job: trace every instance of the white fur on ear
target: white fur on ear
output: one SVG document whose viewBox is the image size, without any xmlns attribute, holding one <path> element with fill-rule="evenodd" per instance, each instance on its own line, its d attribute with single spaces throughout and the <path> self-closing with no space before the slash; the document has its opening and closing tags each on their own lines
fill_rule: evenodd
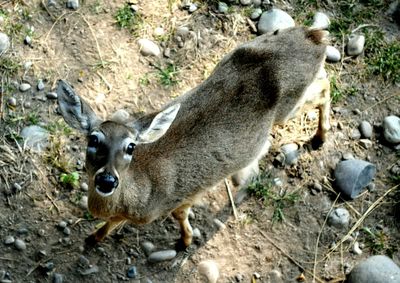
<svg viewBox="0 0 400 283">
<path fill-rule="evenodd" d="M 151 143 L 156 141 L 164 135 L 167 131 L 175 119 L 180 108 L 180 103 L 171 106 L 167 108 L 161 112 L 157 114 L 153 120 L 148 128 L 143 130 L 143 132 L 139 132 L 137 139 L 137 143 Z"/>
</svg>

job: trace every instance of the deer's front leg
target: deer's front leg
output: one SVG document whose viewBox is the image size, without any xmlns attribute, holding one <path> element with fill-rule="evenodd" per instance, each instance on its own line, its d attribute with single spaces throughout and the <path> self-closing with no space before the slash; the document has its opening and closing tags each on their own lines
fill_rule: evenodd
<svg viewBox="0 0 400 283">
<path fill-rule="evenodd" d="M 325 78 L 319 80 L 315 82 L 320 90 L 320 94 L 318 99 L 319 119 L 319 123 L 317 131 L 312 141 L 313 148 L 317 148 L 323 144 L 327 138 L 327 132 L 331 129 L 330 122 L 330 84 L 329 79 Z"/>
<path fill-rule="evenodd" d="M 86 244 L 90 245 L 94 245 L 104 240 L 105 237 L 118 227 L 124 224 L 127 221 L 123 218 L 119 217 L 112 217 L 101 227 L 92 234 L 85 239 Z"/>
<path fill-rule="evenodd" d="M 189 205 L 183 205 L 172 212 L 173 217 L 179 222 L 181 233 L 181 237 L 176 246 L 180 249 L 186 249 L 192 243 L 193 233 L 192 228 L 189 222 L 188 215 L 189 217 L 189 210 L 191 206 Z"/>
</svg>

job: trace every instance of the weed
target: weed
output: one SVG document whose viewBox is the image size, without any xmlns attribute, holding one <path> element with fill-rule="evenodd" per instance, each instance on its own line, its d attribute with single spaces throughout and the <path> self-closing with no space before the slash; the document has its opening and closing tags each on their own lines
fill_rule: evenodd
<svg viewBox="0 0 400 283">
<path fill-rule="evenodd" d="M 384 253 L 388 255 L 389 257 L 393 257 L 393 254 L 397 252 L 398 248 L 397 246 L 389 237 L 383 230 L 371 229 L 367 227 L 363 227 L 362 231 L 365 233 L 366 239 L 366 246 L 370 249 L 373 254 L 380 254 Z"/>
<path fill-rule="evenodd" d="M 63 186 L 67 188 L 74 189 L 78 187 L 79 185 L 79 177 L 80 177 L 78 172 L 73 172 L 68 174 L 66 173 L 62 173 L 60 176 L 60 181 Z"/>
<path fill-rule="evenodd" d="M 158 75 L 160 83 L 164 86 L 169 87 L 177 84 L 178 82 L 177 75 L 179 72 L 174 64 L 168 64 L 166 68 L 164 68 L 158 67 Z"/>
<path fill-rule="evenodd" d="M 0 60 L 0 73 L 1 73 L 3 77 L 10 77 L 18 74 L 19 70 L 20 70 L 21 66 L 20 62 L 15 58 L 7 56 L 8 57 L 1 57 Z"/>
<path fill-rule="evenodd" d="M 29 113 L 26 117 L 26 121 L 31 125 L 37 125 L 39 123 L 40 119 L 39 115 L 36 113 L 34 112 Z"/>
<path fill-rule="evenodd" d="M 143 23 L 143 19 L 141 15 L 134 10 L 132 8 L 130 4 L 126 4 L 121 8 L 119 9 L 115 15 L 115 18 L 118 26 L 121 28 L 127 29 L 134 33 Z"/>
<path fill-rule="evenodd" d="M 339 83 L 337 80 L 336 76 L 331 76 L 330 80 L 331 94 L 331 99 L 333 104 L 337 103 L 338 102 L 343 98 L 350 96 L 356 95 L 359 90 L 355 85 L 351 85 L 346 87 L 340 86 L 342 87 L 339 87 Z"/>
<path fill-rule="evenodd" d="M 90 221 L 95 219 L 92 214 L 88 211 L 85 211 L 84 216 L 83 214 L 83 218 Z"/>
<path fill-rule="evenodd" d="M 149 74 L 148 73 L 144 74 L 140 79 L 139 77 L 139 84 L 143 86 L 148 86 L 150 83 Z"/>
<path fill-rule="evenodd" d="M 50 134 L 55 135 L 61 134 L 66 135 L 68 135 L 72 133 L 72 131 L 70 127 L 65 123 L 63 119 L 59 119 L 59 120 L 50 123 L 45 126 L 46 130 L 49 131 Z"/>
<path fill-rule="evenodd" d="M 293 192 L 290 193 L 285 190 L 278 193 L 273 190 L 273 182 L 270 175 L 264 171 L 254 179 L 252 183 L 248 186 L 248 190 L 250 194 L 254 195 L 259 198 L 263 201 L 265 206 L 272 204 L 274 209 L 272 219 L 274 224 L 275 221 L 281 222 L 285 220 L 284 211 L 289 205 L 293 205 L 299 199 L 299 195 L 297 193 Z"/>
</svg>

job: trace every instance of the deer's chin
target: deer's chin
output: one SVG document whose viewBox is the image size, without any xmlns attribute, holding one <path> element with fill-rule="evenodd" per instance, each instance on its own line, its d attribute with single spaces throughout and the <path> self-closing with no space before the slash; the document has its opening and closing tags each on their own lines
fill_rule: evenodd
<svg viewBox="0 0 400 283">
<path fill-rule="evenodd" d="M 114 193 L 115 189 L 116 188 L 114 188 L 110 190 L 103 190 L 105 189 L 98 187 L 100 186 L 96 186 L 96 191 L 100 196 L 104 197 L 108 197 L 112 195 Z"/>
</svg>

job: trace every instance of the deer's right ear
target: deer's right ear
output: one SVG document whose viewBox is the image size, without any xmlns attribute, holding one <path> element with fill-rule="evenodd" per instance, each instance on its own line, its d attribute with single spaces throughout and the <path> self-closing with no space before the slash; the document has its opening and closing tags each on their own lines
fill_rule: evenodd
<svg viewBox="0 0 400 283">
<path fill-rule="evenodd" d="M 71 86 L 63 80 L 59 80 L 57 90 L 58 104 L 61 114 L 68 125 L 86 134 L 90 133 L 96 125 L 102 122 L 95 113 L 87 103 L 77 95 Z"/>
</svg>

